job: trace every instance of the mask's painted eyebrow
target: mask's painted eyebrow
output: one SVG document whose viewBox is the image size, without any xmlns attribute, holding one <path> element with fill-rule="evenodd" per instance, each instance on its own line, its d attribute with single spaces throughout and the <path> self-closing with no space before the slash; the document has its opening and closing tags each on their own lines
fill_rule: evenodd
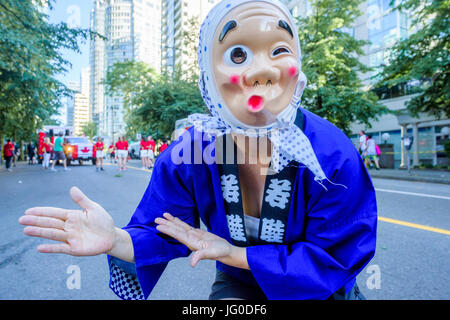
<svg viewBox="0 0 450 320">
<path fill-rule="evenodd" d="M 227 22 L 222 31 L 220 35 L 219 40 L 221 42 L 223 41 L 225 37 L 229 32 L 237 27 L 237 25 L 236 21 L 232 20 L 228 22 Z"/>
<path fill-rule="evenodd" d="M 280 28 L 284 29 L 290 34 L 293 39 L 294 37 L 293 32 L 291 28 L 287 22 L 283 20 L 280 20 L 278 24 Z"/>
</svg>

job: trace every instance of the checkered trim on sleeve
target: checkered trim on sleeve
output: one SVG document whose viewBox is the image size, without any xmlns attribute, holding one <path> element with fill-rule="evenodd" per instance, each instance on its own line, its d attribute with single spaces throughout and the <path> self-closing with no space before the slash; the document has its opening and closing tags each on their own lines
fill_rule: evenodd
<svg viewBox="0 0 450 320">
<path fill-rule="evenodd" d="M 133 275 L 127 273 L 116 265 L 112 263 L 110 266 L 110 281 L 109 286 L 116 295 L 123 300 L 145 300 L 145 298 L 137 277 Z"/>
</svg>

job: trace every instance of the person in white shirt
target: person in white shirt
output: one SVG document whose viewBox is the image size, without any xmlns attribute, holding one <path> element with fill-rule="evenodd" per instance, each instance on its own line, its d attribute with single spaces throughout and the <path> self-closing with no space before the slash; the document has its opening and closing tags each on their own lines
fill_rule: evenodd
<svg viewBox="0 0 450 320">
<path fill-rule="evenodd" d="M 369 133 L 366 148 L 364 155 L 365 162 L 367 167 L 370 168 L 371 161 L 375 162 L 376 168 L 378 170 L 380 169 L 377 151 L 376 148 L 377 145 L 375 140 L 373 138 Z"/>
<path fill-rule="evenodd" d="M 363 156 L 367 146 L 366 142 L 367 138 L 364 131 L 361 131 L 360 134 L 360 136 L 358 150 L 362 156 Z"/>
</svg>

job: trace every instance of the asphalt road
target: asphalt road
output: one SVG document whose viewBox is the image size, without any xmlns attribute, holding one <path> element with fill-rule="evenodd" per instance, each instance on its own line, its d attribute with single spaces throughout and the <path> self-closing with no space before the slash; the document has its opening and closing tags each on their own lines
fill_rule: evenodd
<svg viewBox="0 0 450 320">
<path fill-rule="evenodd" d="M 17 221 L 27 208 L 35 206 L 51 206 L 78 209 L 69 196 L 70 187 L 76 185 L 89 197 L 103 206 L 113 217 L 117 226 L 126 225 L 139 202 L 150 180 L 150 172 L 131 168 L 121 177 L 116 177 L 117 169 L 112 166 L 106 166 L 106 171 L 99 173 L 91 166 L 73 166 L 71 172 L 45 172 L 38 166 L 19 165 L 12 173 L 0 170 L 0 299 L 118 299 L 108 287 L 109 273 L 105 256 L 87 257 L 73 257 L 59 254 L 53 255 L 40 254 L 36 250 L 37 245 L 49 241 L 23 236 L 23 228 Z M 377 252 L 374 258 L 358 277 L 358 283 L 361 290 L 368 299 L 450 299 L 450 186 L 415 182 L 374 179 L 376 189 L 380 220 L 378 226 Z M 202 260 L 196 268 L 191 268 L 186 257 L 171 262 L 150 296 L 150 299 L 175 299 L 198 300 L 207 299 L 215 273 L 215 262 Z M 66 282 L 72 275 L 68 273 L 72 265 L 80 271 L 80 288 L 69 289 Z"/>
</svg>

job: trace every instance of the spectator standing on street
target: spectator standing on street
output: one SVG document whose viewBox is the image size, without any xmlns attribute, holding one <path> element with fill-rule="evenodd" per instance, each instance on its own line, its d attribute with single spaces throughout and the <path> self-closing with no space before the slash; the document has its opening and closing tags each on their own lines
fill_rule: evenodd
<svg viewBox="0 0 450 320">
<path fill-rule="evenodd" d="M 118 165 L 119 171 L 125 170 L 125 163 L 127 155 L 127 149 L 126 149 L 124 141 L 123 142 L 122 137 L 119 137 L 119 138 L 115 145 L 118 159 Z"/>
<path fill-rule="evenodd" d="M 164 138 L 163 143 L 160 147 L 159 150 L 160 148 L 160 154 L 165 150 L 168 148 L 167 140 L 165 139 Z"/>
<path fill-rule="evenodd" d="M 117 142 L 114 144 L 115 152 L 115 156 L 117 160 L 118 166 L 119 171 L 121 171 L 122 165 L 121 167 L 121 162 L 120 155 L 122 148 L 122 144 L 121 137 L 119 137 Z"/>
<path fill-rule="evenodd" d="M 94 146 L 96 150 L 96 171 L 100 171 L 98 170 L 104 171 L 103 166 L 103 158 L 104 154 L 103 153 L 104 145 L 102 141 L 101 137 L 98 137 L 96 144 Z"/>
<path fill-rule="evenodd" d="M 11 166 L 11 162 L 14 155 L 14 145 L 12 144 L 10 139 L 8 139 L 6 144 L 3 147 L 3 153 L 6 163 L 6 169 L 11 172 L 12 172 Z"/>
<path fill-rule="evenodd" d="M 121 138 L 124 146 L 124 156 L 125 154 L 124 165 L 123 170 L 127 171 L 127 165 L 129 152 L 128 151 L 129 145 L 128 141 L 127 141 L 125 136 Z"/>
<path fill-rule="evenodd" d="M 365 131 L 361 131 L 360 134 L 358 150 L 360 153 L 363 158 L 363 156 L 367 147 L 367 135 L 366 137 Z"/>
<path fill-rule="evenodd" d="M 52 149 L 53 145 L 51 143 L 49 138 L 47 136 L 44 141 L 42 150 L 43 154 L 43 159 L 42 166 L 44 170 L 50 169 L 49 168 L 50 158 L 52 153 Z"/>
<path fill-rule="evenodd" d="M 35 149 L 33 142 L 30 141 L 28 145 L 27 146 L 28 160 L 28 164 L 31 165 L 34 163 Z"/>
<path fill-rule="evenodd" d="M 20 147 L 18 143 L 16 143 L 13 139 L 12 143 L 14 146 L 14 152 L 12 160 L 13 166 L 14 167 L 16 167 L 16 162 L 18 158 L 20 155 Z"/>
<path fill-rule="evenodd" d="M 368 137 L 367 143 L 367 147 L 365 153 L 365 163 L 368 169 L 369 168 L 370 168 L 372 160 L 374 162 L 376 166 L 376 170 L 380 170 L 379 162 L 378 157 L 377 146 L 376 142 L 371 134 L 369 134 Z"/>
<path fill-rule="evenodd" d="M 149 166 L 149 160 L 148 153 L 149 145 L 144 136 L 142 136 L 140 143 L 140 155 L 142 163 L 142 169 L 147 169 Z"/>
<path fill-rule="evenodd" d="M 108 151 L 110 158 L 111 163 L 115 163 L 116 162 L 115 155 L 116 155 L 115 151 L 115 147 L 114 140 L 109 147 L 108 150 Z"/>
<path fill-rule="evenodd" d="M 152 137 L 153 136 L 149 136 L 147 141 L 149 145 L 148 159 L 149 159 L 148 167 L 147 167 L 148 169 L 153 168 L 154 164 L 155 156 L 155 150 L 156 144 Z"/>
<path fill-rule="evenodd" d="M 64 133 L 60 132 L 58 137 L 55 139 L 54 148 L 55 158 L 52 164 L 52 166 L 50 170 L 56 172 L 55 166 L 59 159 L 63 162 L 64 170 L 65 171 L 70 171 L 69 167 L 68 169 L 67 167 L 67 163 L 66 158 L 64 152 L 64 141 L 63 134 Z"/>
</svg>

